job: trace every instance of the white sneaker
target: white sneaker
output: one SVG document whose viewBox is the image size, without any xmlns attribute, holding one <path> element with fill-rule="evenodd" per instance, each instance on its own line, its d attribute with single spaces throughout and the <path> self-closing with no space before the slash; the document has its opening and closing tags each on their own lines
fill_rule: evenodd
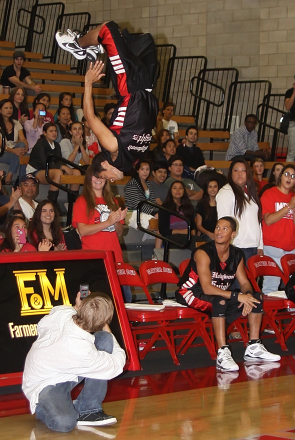
<svg viewBox="0 0 295 440">
<path fill-rule="evenodd" d="M 60 31 L 57 31 L 55 37 L 58 44 L 62 49 L 67 51 L 71 53 L 76 58 L 79 60 L 85 59 L 86 57 L 86 49 L 81 48 L 78 43 L 77 39 L 80 35 L 68 29 L 66 34 L 64 34 Z"/>
<path fill-rule="evenodd" d="M 276 362 L 272 362 L 266 363 L 257 364 L 257 360 L 255 364 L 254 363 L 253 359 L 251 362 L 245 362 L 244 366 L 247 376 L 252 379 L 255 380 L 261 379 L 264 375 L 266 373 L 274 369 L 276 369 L 280 367 L 280 363 Z"/>
<path fill-rule="evenodd" d="M 71 53 L 76 59 L 81 60 L 87 58 L 89 61 L 94 62 L 97 60 L 98 55 L 104 52 L 102 45 L 98 44 L 97 46 L 90 46 L 86 48 L 81 48 L 77 40 L 85 34 L 68 29 L 66 34 L 63 34 L 60 30 L 56 33 L 55 37 L 58 44 L 62 49 L 67 51 Z"/>
<path fill-rule="evenodd" d="M 216 363 L 216 368 L 222 371 L 235 371 L 239 370 L 239 367 L 233 359 L 231 355 L 231 353 L 228 347 L 226 347 L 218 349 Z"/>
<path fill-rule="evenodd" d="M 246 349 L 244 355 L 244 360 L 249 361 L 254 360 L 252 359 L 259 360 L 269 362 L 276 362 L 280 360 L 282 356 L 268 352 L 264 345 L 259 341 L 260 342 L 258 342 L 254 344 L 249 344 Z"/>
<path fill-rule="evenodd" d="M 217 376 L 216 374 L 217 380 L 217 384 L 219 389 L 228 390 L 230 387 L 232 381 L 238 378 L 239 374 L 237 371 L 223 371 L 221 372 L 217 372 Z"/>
</svg>

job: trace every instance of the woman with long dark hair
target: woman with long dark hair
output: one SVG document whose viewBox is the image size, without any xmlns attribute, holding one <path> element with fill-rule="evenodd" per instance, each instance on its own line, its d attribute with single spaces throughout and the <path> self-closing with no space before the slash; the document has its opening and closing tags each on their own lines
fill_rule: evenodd
<svg viewBox="0 0 295 440">
<path fill-rule="evenodd" d="M 70 116 L 71 122 L 79 121 L 78 120 L 75 110 L 73 106 L 73 101 L 72 103 L 73 98 L 71 93 L 67 92 L 62 92 L 59 96 L 59 105 L 58 109 L 61 109 L 62 107 L 66 107 L 68 108 L 70 112 Z M 55 114 L 54 119 L 54 120 L 56 123 L 58 119 L 57 114 Z"/>
<path fill-rule="evenodd" d="M 32 244 L 27 241 L 28 234 L 27 227 L 26 223 L 24 219 L 18 216 L 12 216 L 7 222 L 5 226 L 5 239 L 1 243 L 0 248 L 0 252 L 27 252 L 36 251 L 36 248 Z"/>
<path fill-rule="evenodd" d="M 284 164 L 279 162 L 276 163 L 275 162 L 271 170 L 270 176 L 268 182 L 262 189 L 259 193 L 259 197 L 261 198 L 261 197 L 266 190 L 271 188 L 277 185 L 278 183 L 281 172 L 284 167 Z"/>
<path fill-rule="evenodd" d="M 81 122 L 73 122 L 70 126 L 69 137 L 64 139 L 60 143 L 61 151 L 64 158 L 78 165 L 82 158 L 85 165 L 89 163 L 89 154 L 88 150 L 86 146 L 86 139 L 85 139 L 83 126 Z"/>
<path fill-rule="evenodd" d="M 71 122 L 71 116 L 69 108 L 65 106 L 61 107 L 59 107 L 56 114 L 57 116 L 56 126 L 57 130 L 57 137 L 56 139 L 58 143 L 60 143 L 62 139 L 67 138 L 69 135 L 70 126 Z"/>
<path fill-rule="evenodd" d="M 176 213 L 183 215 L 188 220 L 191 230 L 192 239 L 190 246 L 191 250 L 195 249 L 195 244 L 196 224 L 194 220 L 194 208 L 187 194 L 185 186 L 182 181 L 174 181 L 171 185 L 168 191 L 167 196 L 162 206 Z M 169 237 L 180 244 L 183 244 L 186 239 L 188 231 L 188 225 L 186 221 L 175 215 L 170 215 L 167 211 L 159 210 L 159 233 L 165 237 Z"/>
<path fill-rule="evenodd" d="M 9 99 L 5 99 L 0 102 L 0 127 L 5 137 L 5 150 L 4 154 L 0 158 L 0 163 L 7 164 L 9 165 L 9 169 L 6 178 L 5 184 L 12 184 L 13 174 L 17 173 L 19 168 L 19 156 L 25 155 L 27 151 L 28 147 L 27 142 L 24 135 L 22 125 L 17 121 L 12 118 L 13 110 L 13 104 Z"/>
<path fill-rule="evenodd" d="M 155 203 L 156 203 L 152 187 L 148 179 L 150 175 L 150 165 L 148 161 L 144 159 L 142 159 L 136 164 L 133 177 L 126 185 L 124 189 L 125 197 L 125 203 L 128 210 L 128 214 L 126 220 L 126 222 L 128 225 L 137 229 L 136 216 L 136 212 L 139 202 L 148 200 Z M 157 209 L 149 205 L 144 205 L 142 209 L 142 217 L 143 225 L 146 226 L 145 221 L 146 219 L 148 221 L 157 214 Z"/>
<path fill-rule="evenodd" d="M 26 90 L 22 87 L 16 87 L 12 89 L 10 93 L 9 98 L 13 104 L 13 111 L 12 118 L 17 121 L 23 126 L 24 126 L 25 121 L 27 121 L 30 117 L 30 115 L 27 103 L 27 94 Z"/>
<path fill-rule="evenodd" d="M 197 213 L 196 222 L 198 231 L 202 233 L 201 234 L 200 239 L 207 241 L 214 240 L 214 231 L 216 226 L 217 220 L 216 196 L 220 188 L 218 181 L 214 180 L 210 180 L 205 182 L 204 193 L 202 199 L 198 202 L 197 209 Z"/>
<path fill-rule="evenodd" d="M 40 243 L 47 247 L 48 252 L 49 250 L 62 251 L 67 250 L 64 237 L 59 221 L 59 214 L 56 205 L 49 200 L 43 200 L 37 206 L 29 227 L 30 236 L 34 245 L 38 248 Z"/>
<path fill-rule="evenodd" d="M 44 117 L 44 123 L 52 122 L 53 123 L 54 122 L 54 118 L 51 112 L 48 111 L 50 104 L 51 98 L 49 94 L 44 92 L 40 93 L 34 98 L 33 103 L 33 109 L 36 104 L 41 103 L 45 105 L 46 109 L 46 114 Z M 30 118 L 31 120 L 34 116 L 34 111 L 32 110 L 30 110 Z"/>
<path fill-rule="evenodd" d="M 150 152 L 150 155 L 153 161 L 157 161 L 163 159 L 164 155 L 163 150 L 163 144 L 168 140 L 171 138 L 170 134 L 168 130 L 162 128 L 157 132 L 155 137 L 157 142 L 157 144 L 155 148 Z"/>
<path fill-rule="evenodd" d="M 128 209 L 122 210 L 114 198 L 112 194 L 109 181 L 101 177 L 94 163 L 88 167 L 84 182 L 83 193 L 77 200 L 74 205 L 72 224 L 78 230 L 82 244 L 82 249 L 91 250 L 109 250 L 114 251 L 115 262 L 123 262 L 123 256 L 121 247 L 118 238 L 123 232 L 123 223 Z M 131 288 L 124 290 L 125 302 L 132 302 Z"/>
<path fill-rule="evenodd" d="M 228 174 L 228 184 L 222 187 L 216 196 L 217 206 L 217 212 L 218 218 L 229 216 L 235 218 L 239 225 L 236 237 L 233 242 L 234 245 L 240 248 L 244 251 L 246 262 L 251 256 L 263 253 L 263 248 L 261 228 L 261 206 L 254 182 L 250 166 L 245 160 L 242 159 L 232 160 Z"/>
<path fill-rule="evenodd" d="M 264 254 L 274 259 L 277 264 L 281 267 L 281 258 L 286 254 L 295 252 L 295 229 L 294 220 L 295 198 L 293 190 L 295 185 L 295 167 L 291 164 L 287 165 L 282 168 L 277 185 L 264 192 L 261 198 L 263 220 L 262 227 L 264 246 Z M 280 278 L 276 277 L 264 277 L 262 293 L 269 293 L 278 290 Z"/>
</svg>

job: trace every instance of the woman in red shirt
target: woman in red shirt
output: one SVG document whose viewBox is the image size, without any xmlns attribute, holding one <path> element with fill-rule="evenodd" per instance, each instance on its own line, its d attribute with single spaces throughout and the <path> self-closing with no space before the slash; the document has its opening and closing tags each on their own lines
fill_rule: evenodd
<svg viewBox="0 0 295 440">
<path fill-rule="evenodd" d="M 99 175 L 95 170 L 93 164 L 86 171 L 82 197 L 81 195 L 74 204 L 72 224 L 79 232 L 82 244 L 82 249 L 95 250 L 113 250 L 116 262 L 123 262 L 123 256 L 121 247 L 118 238 L 122 234 L 124 221 L 128 209 L 123 210 L 119 207 L 111 192 L 109 181 Z M 131 302 L 132 296 L 129 286 L 124 286 L 123 290 L 124 294 L 125 302 Z"/>
<path fill-rule="evenodd" d="M 295 183 L 295 168 L 291 163 L 282 169 L 277 186 L 271 188 L 264 192 L 261 198 L 262 212 L 263 219 L 262 226 L 264 249 L 264 254 L 274 259 L 277 264 L 281 267 L 280 261 L 282 256 L 289 253 L 294 253 L 295 249 L 295 229 L 294 220 L 295 198 L 293 191 Z M 273 277 L 264 277 L 262 293 L 269 293 L 278 290 L 280 278 L 271 276 Z"/>
<path fill-rule="evenodd" d="M 128 209 L 123 210 L 119 207 L 112 195 L 109 182 L 104 178 L 99 176 L 91 165 L 86 172 L 83 191 L 83 195 L 78 198 L 74 205 L 72 225 L 77 228 L 81 238 L 82 244 L 82 249 L 101 250 L 113 250 L 116 262 L 123 262 L 122 251 L 119 243 L 118 236 L 122 235 L 124 220 Z"/>
<path fill-rule="evenodd" d="M 6 225 L 5 232 L 6 237 L 3 241 L 0 246 L 0 252 L 27 252 L 36 251 L 35 247 L 27 241 L 27 226 L 25 220 L 17 216 L 12 216 Z"/>
</svg>

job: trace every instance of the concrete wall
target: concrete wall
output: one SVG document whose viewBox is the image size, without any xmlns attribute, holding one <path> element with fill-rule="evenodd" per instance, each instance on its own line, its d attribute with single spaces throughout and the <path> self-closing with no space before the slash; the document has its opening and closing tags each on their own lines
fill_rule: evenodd
<svg viewBox="0 0 295 440">
<path fill-rule="evenodd" d="M 125 26 L 132 32 L 151 32 L 158 44 L 170 43 L 177 45 L 177 55 L 203 55 L 208 57 L 208 67 L 237 67 L 240 72 L 240 79 L 268 79 L 273 83 L 273 93 L 284 93 L 292 84 L 295 71 L 295 5 L 294 0 L 194 0 L 112 0 L 98 0 L 81 2 L 80 0 L 64 0 L 66 4 L 66 12 L 76 12 L 89 11 L 92 16 L 92 22 L 100 22 L 111 19 L 117 21 L 121 26 Z"/>
</svg>

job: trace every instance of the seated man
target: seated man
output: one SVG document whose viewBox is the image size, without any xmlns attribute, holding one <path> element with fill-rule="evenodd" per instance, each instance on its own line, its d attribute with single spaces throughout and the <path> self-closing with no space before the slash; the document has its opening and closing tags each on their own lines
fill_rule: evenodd
<svg viewBox="0 0 295 440">
<path fill-rule="evenodd" d="M 19 203 L 22 211 L 28 221 L 31 221 L 35 211 L 38 204 L 35 200 L 38 194 L 38 182 L 36 178 L 31 174 L 27 174 L 22 176 L 19 181 L 22 195 L 19 199 Z"/>
<path fill-rule="evenodd" d="M 77 425 L 101 426 L 116 423 L 116 418 L 103 412 L 101 404 L 105 397 L 107 389 L 107 380 L 115 377 L 123 371 L 126 358 L 124 350 L 119 346 L 108 325 L 112 318 L 114 309 L 112 301 L 107 295 L 99 293 L 93 293 L 82 301 L 78 292 L 75 307 L 67 306 L 56 306 L 38 324 L 38 338 L 31 347 L 26 359 L 23 377 L 23 390 L 30 403 L 30 410 L 52 430 L 63 432 L 71 431 Z M 71 396 L 71 390 L 85 378 L 84 388 L 73 403 Z"/>
<path fill-rule="evenodd" d="M 259 339 L 263 308 L 262 295 L 254 292 L 245 272 L 242 250 L 230 244 L 236 233 L 236 221 L 231 217 L 224 217 L 218 220 L 214 234 L 216 239 L 196 249 L 193 254 L 190 262 L 179 283 L 179 288 L 176 292 L 177 301 L 182 304 L 187 305 L 203 312 L 212 314 L 212 320 L 214 332 L 218 347 L 216 368 L 223 371 L 237 371 L 239 367 L 232 358 L 229 347 L 226 342 L 226 323 L 230 324 L 242 315 L 248 316 L 250 331 L 250 341 L 243 356 L 245 360 L 267 361 L 274 362 L 280 360 L 280 355 L 269 353 Z M 229 290 L 236 277 L 240 285 L 240 292 Z"/>
<path fill-rule="evenodd" d="M 167 177 L 168 168 L 167 164 L 163 161 L 156 161 L 152 166 L 152 174 L 153 178 L 150 182 L 150 184 L 153 190 L 154 196 L 156 200 L 157 204 L 162 205 L 167 195 L 168 189 L 168 188 L 164 183 Z"/>
<path fill-rule="evenodd" d="M 163 151 L 164 155 L 162 160 L 167 163 L 170 158 L 176 154 L 176 144 L 174 140 L 173 139 L 169 139 L 163 143 Z"/>
<path fill-rule="evenodd" d="M 85 117 L 103 149 L 106 158 L 112 167 L 103 175 L 108 178 L 119 179 L 123 177 L 122 171 L 129 171 L 135 162 L 143 157 L 144 153 L 148 150 L 152 137 L 151 132 L 156 124 L 158 109 L 158 101 L 151 92 L 156 83 L 157 69 L 157 60 L 156 49 L 151 34 L 130 35 L 127 30 L 120 32 L 117 24 L 112 21 L 106 22 L 84 35 L 78 34 L 69 30 L 67 35 L 57 31 L 56 40 L 61 48 L 70 52 L 78 59 L 87 58 L 94 62 L 97 54 L 101 51 L 101 44 L 108 54 L 110 70 L 113 85 L 117 96 L 118 102 L 111 119 L 109 128 L 104 125 L 94 113 L 92 98 L 92 84 L 97 81 L 103 76 L 102 71 L 104 66 L 102 62 L 96 62 L 93 67 L 92 63 L 85 77 L 85 88 L 83 109 Z"/>
<path fill-rule="evenodd" d="M 245 118 L 245 125 L 236 130 L 231 137 L 229 146 L 226 155 L 226 160 L 231 160 L 236 157 L 245 159 L 246 160 L 251 160 L 256 157 L 260 157 L 266 160 L 270 157 L 270 153 L 268 149 L 261 150 L 258 145 L 258 140 L 257 133 L 255 127 L 257 124 L 257 119 L 256 115 L 252 114 L 248 114 Z"/>
<path fill-rule="evenodd" d="M 29 70 L 28 70 L 22 66 L 25 60 L 25 56 L 24 52 L 20 51 L 13 52 L 13 64 L 8 66 L 4 69 L 1 78 L 1 82 L 0 80 L 2 86 L 7 86 L 11 88 L 18 87 L 22 87 L 27 90 L 32 90 L 36 95 L 42 91 L 41 86 L 35 83 L 31 78 Z"/>
<path fill-rule="evenodd" d="M 189 126 L 186 131 L 185 144 L 184 142 L 178 145 L 176 154 L 183 158 L 185 166 L 188 168 L 188 173 L 187 178 L 194 178 L 194 174 L 195 170 L 201 166 L 205 165 L 205 161 L 201 150 L 196 144 L 198 137 L 198 131 L 196 126 Z"/>
<path fill-rule="evenodd" d="M 203 190 L 192 180 L 187 178 L 182 178 L 183 171 L 184 167 L 183 159 L 176 155 L 170 158 L 168 162 L 168 168 L 170 172 L 170 177 L 165 181 L 165 185 L 169 188 L 174 181 L 179 180 L 183 182 L 186 188 L 187 193 L 195 209 L 196 208 L 198 201 L 202 198 L 203 194 Z"/>
</svg>

